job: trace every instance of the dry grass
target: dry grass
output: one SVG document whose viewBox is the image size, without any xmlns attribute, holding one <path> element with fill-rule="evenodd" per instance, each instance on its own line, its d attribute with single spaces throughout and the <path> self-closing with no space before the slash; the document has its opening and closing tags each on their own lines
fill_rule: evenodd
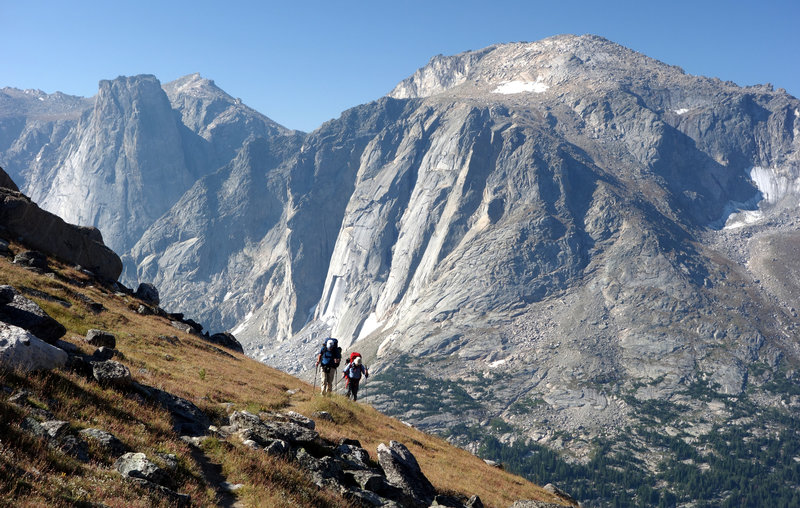
<svg viewBox="0 0 800 508">
<path fill-rule="evenodd" d="M 549 493 L 520 478 L 484 464 L 482 460 L 439 439 L 413 429 L 362 404 L 357 404 L 337 395 L 329 399 L 313 395 L 309 384 L 233 352 L 212 346 L 200 338 L 175 330 L 166 318 L 140 315 L 132 311 L 140 302 L 129 295 L 116 294 L 68 267 L 52 262 L 56 279 L 35 274 L 0 258 L 0 283 L 40 291 L 70 303 L 72 306 L 28 295 L 68 329 L 64 339 L 90 354 L 94 348 L 81 340 L 89 328 L 102 329 L 116 334 L 118 348 L 137 382 L 176 394 L 191 401 L 207 413 L 215 425 L 224 425 L 230 409 L 246 409 L 251 412 L 292 409 L 308 416 L 317 410 L 330 412 L 335 422 L 316 421 L 324 439 L 357 438 L 375 460 L 378 443 L 394 440 L 404 443 L 414 453 L 427 476 L 439 490 L 469 495 L 478 494 L 487 506 L 507 506 L 518 498 L 557 501 Z M 179 491 L 191 495 L 193 504 L 210 507 L 218 503 L 214 487 L 203 474 L 204 460 L 218 464 L 226 481 L 246 485 L 236 493 L 246 506 L 349 506 L 348 502 L 337 494 L 319 490 L 293 462 L 274 458 L 235 442 L 210 439 L 204 443 L 205 458 L 199 458 L 172 430 L 169 413 L 134 394 L 106 389 L 73 373 L 60 371 L 22 376 L 14 373 L 0 373 L 0 388 L 29 390 L 32 403 L 55 414 L 56 418 L 69 421 L 73 429 L 100 428 L 115 435 L 132 450 L 146 453 L 151 460 L 158 461 L 157 453 L 174 453 L 180 460 L 175 476 Z M 27 411 L 8 403 L 5 395 L 0 398 L 0 505 L 33 506 L 87 506 L 90 501 L 112 506 L 161 506 L 169 503 L 121 479 L 112 469 L 113 458 L 98 448 L 90 447 L 91 461 L 86 465 L 50 448 L 42 441 L 19 429 Z M 93 313 L 81 295 L 105 306 L 104 312 Z"/>
</svg>

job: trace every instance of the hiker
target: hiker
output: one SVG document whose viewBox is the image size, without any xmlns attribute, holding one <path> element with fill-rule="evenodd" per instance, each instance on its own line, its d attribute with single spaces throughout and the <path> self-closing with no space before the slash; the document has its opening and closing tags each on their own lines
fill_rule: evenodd
<svg viewBox="0 0 800 508">
<path fill-rule="evenodd" d="M 341 359 L 341 349 L 338 345 L 338 340 L 334 338 L 327 338 L 324 342 L 322 347 L 317 357 L 316 367 L 321 366 L 323 372 L 322 395 L 326 394 L 330 395 L 332 391 L 335 374 Z"/>
<path fill-rule="evenodd" d="M 363 365 L 361 355 L 356 353 L 357 356 L 351 356 L 352 361 L 348 361 L 347 365 L 343 371 L 343 375 L 346 379 L 347 393 L 347 397 L 357 401 L 357 396 L 360 382 L 362 375 L 366 378 L 368 378 L 368 371 L 365 365 Z"/>
</svg>

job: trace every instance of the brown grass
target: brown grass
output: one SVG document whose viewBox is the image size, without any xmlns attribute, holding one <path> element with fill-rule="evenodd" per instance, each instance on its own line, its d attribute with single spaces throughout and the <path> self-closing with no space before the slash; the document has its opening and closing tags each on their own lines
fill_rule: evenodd
<svg viewBox="0 0 800 508">
<path fill-rule="evenodd" d="M 312 395 L 311 385 L 239 354 L 213 347 L 202 339 L 174 329 L 166 318 L 140 315 L 132 311 L 140 302 L 131 296 L 117 294 L 69 268 L 51 260 L 56 279 L 32 273 L 1 258 L 0 263 L 0 284 L 31 288 L 72 303 L 70 307 L 33 296 L 28 296 L 68 329 L 64 339 L 90 354 L 94 348 L 81 340 L 90 327 L 114 332 L 118 348 L 137 382 L 171 392 L 193 402 L 211 417 L 215 425 L 225 425 L 229 408 L 255 411 L 291 409 L 309 416 L 316 411 L 328 411 L 335 422 L 317 420 L 317 428 L 323 437 L 335 441 L 343 437 L 359 439 L 375 461 L 378 443 L 394 440 L 404 443 L 416 457 L 426 475 L 439 490 L 468 495 L 478 494 L 486 506 L 507 506 L 519 498 L 559 502 L 549 493 L 521 478 L 486 465 L 482 460 L 437 438 L 418 431 L 363 404 L 354 403 L 338 395 L 328 398 Z M 29 390 L 33 403 L 70 422 L 73 429 L 100 428 L 114 434 L 132 450 L 146 453 L 151 460 L 158 461 L 157 453 L 172 453 L 180 458 L 177 473 L 178 491 L 191 495 L 193 505 L 215 506 L 215 490 L 204 478 L 201 464 L 173 431 L 168 413 L 134 394 L 103 388 L 68 371 L 32 374 L 0 373 L 0 388 Z M 109 506 L 161 506 L 169 503 L 121 479 L 112 469 L 113 458 L 95 447 L 90 448 L 92 460 L 86 465 L 47 447 L 46 443 L 21 431 L 19 425 L 28 411 L 7 403 L 5 395 L 0 398 L 0 505 L 33 506 L 75 506 L 99 501 Z M 236 494 L 246 506 L 350 506 L 339 494 L 319 490 L 294 463 L 251 450 L 234 440 L 208 439 L 203 446 L 207 459 L 220 466 L 226 481 L 246 485 Z M 95 315 L 77 295 L 82 294 L 103 305 L 106 310 Z"/>
</svg>

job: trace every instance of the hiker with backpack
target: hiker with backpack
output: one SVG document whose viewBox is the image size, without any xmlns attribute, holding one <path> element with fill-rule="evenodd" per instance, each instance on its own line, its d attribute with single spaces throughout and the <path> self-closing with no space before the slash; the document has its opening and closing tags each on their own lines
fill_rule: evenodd
<svg viewBox="0 0 800 508">
<path fill-rule="evenodd" d="M 362 356 L 358 353 L 352 353 L 350 357 L 347 361 L 347 365 L 343 371 L 343 375 L 346 379 L 347 393 L 347 397 L 357 401 L 357 397 L 360 381 L 362 377 L 368 378 L 369 375 L 366 366 L 362 364 Z"/>
<path fill-rule="evenodd" d="M 329 395 L 332 393 L 335 374 L 341 360 L 341 349 L 338 345 L 338 340 L 334 338 L 327 338 L 324 342 L 322 347 L 317 357 L 316 367 L 322 367 L 323 374 L 322 395 Z"/>
</svg>

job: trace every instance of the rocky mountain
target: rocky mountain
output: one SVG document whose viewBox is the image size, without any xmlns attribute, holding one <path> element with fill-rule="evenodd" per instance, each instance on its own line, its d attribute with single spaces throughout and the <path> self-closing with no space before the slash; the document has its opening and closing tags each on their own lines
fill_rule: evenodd
<svg viewBox="0 0 800 508">
<path fill-rule="evenodd" d="M 795 279 L 800 132 L 800 101 L 768 85 L 748 87 L 692 75 L 596 36 L 562 36 L 531 43 L 504 44 L 448 57 L 438 56 L 379 101 L 353 108 L 313 132 L 250 139 L 230 162 L 201 177 L 143 234 L 126 259 L 139 280 L 155 281 L 164 300 L 196 313 L 215 328 L 232 329 L 248 353 L 285 370 L 310 375 L 319 338 L 332 334 L 348 348 L 361 350 L 376 375 L 367 398 L 377 407 L 483 454 L 517 453 L 504 458 L 533 475 L 545 446 L 560 451 L 574 467 L 565 480 L 583 500 L 603 500 L 594 471 L 627 498 L 721 503 L 726 496 L 751 495 L 743 485 L 691 491 L 688 478 L 710 471 L 708 484 L 730 476 L 758 478 L 759 489 L 774 483 L 769 471 L 741 472 L 739 464 L 780 461 L 779 474 L 793 474 L 796 437 L 774 455 L 768 436 L 796 436 L 798 348 L 796 322 L 800 293 Z M 195 116 L 183 114 L 181 122 L 191 130 Z"/>
<path fill-rule="evenodd" d="M 798 292 L 791 276 L 796 229 L 799 100 L 769 86 L 746 87 L 692 75 L 595 36 L 561 36 L 534 43 L 507 44 L 449 57 L 437 57 L 384 98 L 353 109 L 307 136 L 289 158 L 260 157 L 261 200 L 273 214 L 262 235 L 235 245 L 227 267 L 208 272 L 207 265 L 221 256 L 182 256 L 196 239 L 212 237 L 213 220 L 180 222 L 189 201 L 175 207 L 162 218 L 173 241 L 164 247 L 176 269 L 153 269 L 160 239 L 133 248 L 135 262 L 185 305 L 201 300 L 202 314 L 216 308 L 220 326 L 231 327 L 252 354 L 293 373 L 309 369 L 319 336 L 333 334 L 346 346 L 365 352 L 381 375 L 371 402 L 417 425 L 446 434 L 474 451 L 483 437 L 495 432 L 489 422 L 502 422 L 497 436 L 508 444 L 521 440 L 561 449 L 578 464 L 593 460 L 599 436 L 615 444 L 624 436 L 643 464 L 636 467 L 654 474 L 666 451 L 641 453 L 653 447 L 644 433 L 630 435 L 649 417 L 642 408 L 660 408 L 673 418 L 674 440 L 708 447 L 707 437 L 730 421 L 731 411 L 724 401 L 748 397 L 752 413 L 779 409 L 795 416 L 800 404 L 792 389 L 798 357 L 795 324 Z M 217 196 L 194 203 L 222 203 L 207 215 L 229 217 L 234 208 L 223 203 L 232 185 L 214 184 Z M 171 273 L 191 274 L 193 289 Z M 443 392 L 431 400 L 425 393 L 434 386 Z M 234 167 L 215 177 L 228 183 Z M 756 432 L 757 426 L 751 421 L 741 429 Z M 239 269 L 235 286 L 225 282 Z"/>
<path fill-rule="evenodd" d="M 151 224 L 173 205 L 200 178 L 230 161 L 246 139 L 253 137 L 270 137 L 290 132 L 224 93 L 213 82 L 195 74 L 163 85 L 153 76 L 121 77 L 100 82 L 98 94 L 89 100 L 59 93 L 48 95 L 39 91 L 4 89 L 0 93 L 0 153 L 5 167 L 24 192 L 46 209 L 70 222 L 100 228 L 109 246 L 124 254 Z"/>
</svg>

